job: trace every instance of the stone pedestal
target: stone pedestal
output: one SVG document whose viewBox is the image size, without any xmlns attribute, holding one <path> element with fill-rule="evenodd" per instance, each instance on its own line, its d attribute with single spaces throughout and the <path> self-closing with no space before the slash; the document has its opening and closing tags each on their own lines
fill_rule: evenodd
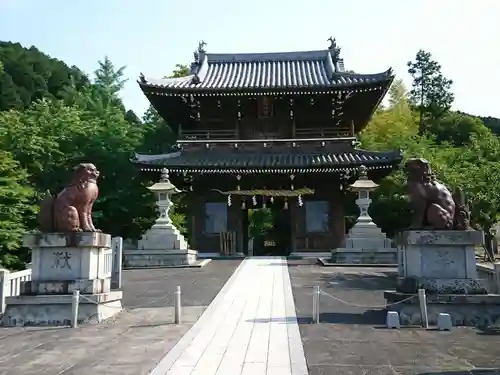
<svg viewBox="0 0 500 375">
<path fill-rule="evenodd" d="M 397 264 L 397 249 L 393 247 L 391 242 L 372 220 L 368 213 L 368 208 L 371 202 L 367 195 L 365 198 L 361 197 L 356 201 L 361 213 L 357 220 L 356 224 L 352 227 L 345 239 L 345 247 L 341 248 L 333 249 L 331 253 L 331 263 L 356 264 Z"/>
<path fill-rule="evenodd" d="M 370 219 L 365 221 L 361 217 L 345 238 L 345 247 L 341 248 L 333 249 L 331 253 L 331 263 L 356 264 L 397 264 L 397 249 L 392 246 L 391 240 L 387 238 L 383 232 Z"/>
<path fill-rule="evenodd" d="M 402 235 L 398 252 L 398 276 L 397 291 L 405 293 L 416 293 L 419 288 L 425 289 L 427 293 L 440 294 L 487 294 L 486 289 L 477 276 L 475 253 L 475 246 L 483 244 L 483 233 L 478 231 L 407 231 Z"/>
<path fill-rule="evenodd" d="M 83 321 L 91 319 L 99 321 L 110 317 L 121 311 L 122 291 L 110 291 L 112 264 L 111 235 L 101 233 L 81 233 L 42 233 L 25 235 L 23 245 L 32 249 L 32 279 L 23 283 L 21 287 L 20 296 L 6 298 L 6 309 L 3 319 L 3 325 L 66 325 L 71 319 L 71 294 L 78 289 L 82 295 L 80 302 L 82 306 L 79 310 L 79 320 Z"/>
<path fill-rule="evenodd" d="M 189 249 L 186 241 L 183 236 L 175 226 L 170 222 L 165 223 L 157 222 L 138 242 L 138 250 L 124 250 L 124 266 L 127 268 L 141 268 L 197 265 L 197 251 Z"/>
<path fill-rule="evenodd" d="M 428 318 L 431 324 L 436 324 L 439 313 L 446 313 L 450 314 L 455 325 L 462 325 L 495 324 L 500 316 L 500 295 L 487 294 L 484 280 L 477 279 L 475 252 L 475 246 L 482 244 L 483 240 L 483 232 L 475 231 L 407 231 L 399 238 L 398 259 L 398 275 L 396 291 L 386 291 L 384 295 L 387 302 L 390 306 L 390 310 L 398 311 L 403 324 L 420 324 L 421 316 L 417 292 L 421 288 L 426 290 Z"/>
</svg>

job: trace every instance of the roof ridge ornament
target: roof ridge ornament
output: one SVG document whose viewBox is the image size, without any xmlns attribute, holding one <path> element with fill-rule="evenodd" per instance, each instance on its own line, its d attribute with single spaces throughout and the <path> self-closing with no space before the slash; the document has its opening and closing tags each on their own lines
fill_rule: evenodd
<svg viewBox="0 0 500 375">
<path fill-rule="evenodd" d="M 200 79 L 198 75 L 199 70 L 202 62 L 200 57 L 201 55 L 206 53 L 205 49 L 204 48 L 207 44 L 204 40 L 200 40 L 198 44 L 198 48 L 193 52 L 194 59 L 193 63 L 191 63 L 190 69 L 192 74 L 194 75 L 192 80 L 193 84 L 197 84 L 200 83 Z"/>
<path fill-rule="evenodd" d="M 206 53 L 205 49 L 203 48 L 208 44 L 205 41 L 201 40 L 200 39 L 198 46 L 198 51 L 200 54 L 205 53 Z"/>
<path fill-rule="evenodd" d="M 336 72 L 340 71 L 339 70 L 339 62 L 341 61 L 340 56 L 341 49 L 342 48 L 337 45 L 336 38 L 335 38 L 331 36 L 326 40 L 330 42 L 330 46 L 328 48 L 330 51 L 332 57 L 332 61 L 334 65 L 335 71 Z"/>
</svg>

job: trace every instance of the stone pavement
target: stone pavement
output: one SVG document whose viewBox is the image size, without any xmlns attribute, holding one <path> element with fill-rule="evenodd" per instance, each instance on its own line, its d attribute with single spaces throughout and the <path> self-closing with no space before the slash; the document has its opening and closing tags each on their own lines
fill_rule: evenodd
<svg viewBox="0 0 500 375">
<path fill-rule="evenodd" d="M 366 375 L 464 375 L 468 374 L 483 375 L 500 375 L 500 353 L 498 345 L 500 332 L 494 330 L 482 331 L 474 328 L 458 327 L 449 332 L 440 332 L 433 329 L 426 330 L 419 327 L 405 328 L 390 330 L 385 327 L 385 312 L 379 307 L 385 305 L 383 290 L 394 288 L 396 271 L 387 268 L 331 267 L 326 268 L 303 261 L 290 261 L 288 263 L 301 335 L 310 375 L 333 375 L 337 374 Z M 314 285 L 320 285 L 321 289 L 337 299 L 322 295 L 320 306 L 320 324 L 311 324 L 313 289 Z"/>
<path fill-rule="evenodd" d="M 118 315 L 115 319 L 99 324 L 85 324 L 75 329 L 59 327 L 0 328 L 0 375 L 82 375 L 95 374 L 118 375 L 147 375 L 165 355 L 189 330 L 213 299 L 240 263 L 239 260 L 213 261 L 201 269 L 176 269 L 130 270 L 124 272 L 124 306 L 126 310 Z M 173 292 L 178 284 L 182 287 L 183 305 L 183 325 L 173 325 Z"/>
<path fill-rule="evenodd" d="M 303 349 L 296 317 L 291 285 L 285 258 L 271 257 L 269 258 L 249 258 L 245 259 L 212 303 L 193 327 L 160 362 L 151 375 L 302 375 L 308 375 Z"/>
</svg>

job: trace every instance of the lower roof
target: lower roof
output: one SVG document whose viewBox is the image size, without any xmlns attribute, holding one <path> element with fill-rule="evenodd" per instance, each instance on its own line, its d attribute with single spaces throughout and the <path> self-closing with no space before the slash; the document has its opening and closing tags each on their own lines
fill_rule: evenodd
<svg viewBox="0 0 500 375">
<path fill-rule="evenodd" d="M 347 152 L 271 152 L 223 151 L 208 150 L 204 151 L 181 151 L 172 153 L 156 155 L 145 155 L 137 154 L 131 161 L 139 166 L 143 171 L 158 171 L 165 167 L 171 172 L 225 174 L 229 173 L 248 174 L 256 173 L 331 172 L 355 169 L 362 165 L 370 169 L 378 169 L 391 168 L 399 164 L 402 160 L 402 154 L 400 150 L 384 152 L 368 151 L 353 148 Z"/>
</svg>

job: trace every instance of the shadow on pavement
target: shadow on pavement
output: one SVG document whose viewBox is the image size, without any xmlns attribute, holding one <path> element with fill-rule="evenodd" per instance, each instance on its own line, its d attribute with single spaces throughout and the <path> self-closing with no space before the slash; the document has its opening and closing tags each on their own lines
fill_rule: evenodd
<svg viewBox="0 0 500 375">
<path fill-rule="evenodd" d="M 500 368 L 495 368 L 497 369 L 476 369 L 465 371 L 458 371 L 432 372 L 428 372 L 416 374 L 419 375 L 500 375 Z"/>
<path fill-rule="evenodd" d="M 337 287 L 341 286 L 342 288 L 356 290 L 388 290 L 395 288 L 396 273 L 389 271 L 385 271 L 383 272 L 378 272 L 380 275 L 369 274 L 371 275 L 361 274 L 352 274 L 334 273 L 321 275 L 320 282 L 327 288 Z"/>
<path fill-rule="evenodd" d="M 247 320 L 247 322 L 260 323 L 276 323 L 289 324 L 293 324 L 296 320 L 298 324 L 311 324 L 312 322 L 312 318 L 310 317 L 279 317 L 274 318 L 259 318 Z"/>
<path fill-rule="evenodd" d="M 320 323 L 343 324 L 373 325 L 384 325 L 386 316 L 386 313 L 382 310 L 368 310 L 361 313 L 330 312 L 324 313 L 320 313 Z"/>
<path fill-rule="evenodd" d="M 500 327 L 488 327 L 486 328 L 480 329 L 477 333 L 478 335 L 487 336 L 496 336 L 496 335 L 500 336 Z M 500 372 L 499 373 L 500 375 Z"/>
</svg>

